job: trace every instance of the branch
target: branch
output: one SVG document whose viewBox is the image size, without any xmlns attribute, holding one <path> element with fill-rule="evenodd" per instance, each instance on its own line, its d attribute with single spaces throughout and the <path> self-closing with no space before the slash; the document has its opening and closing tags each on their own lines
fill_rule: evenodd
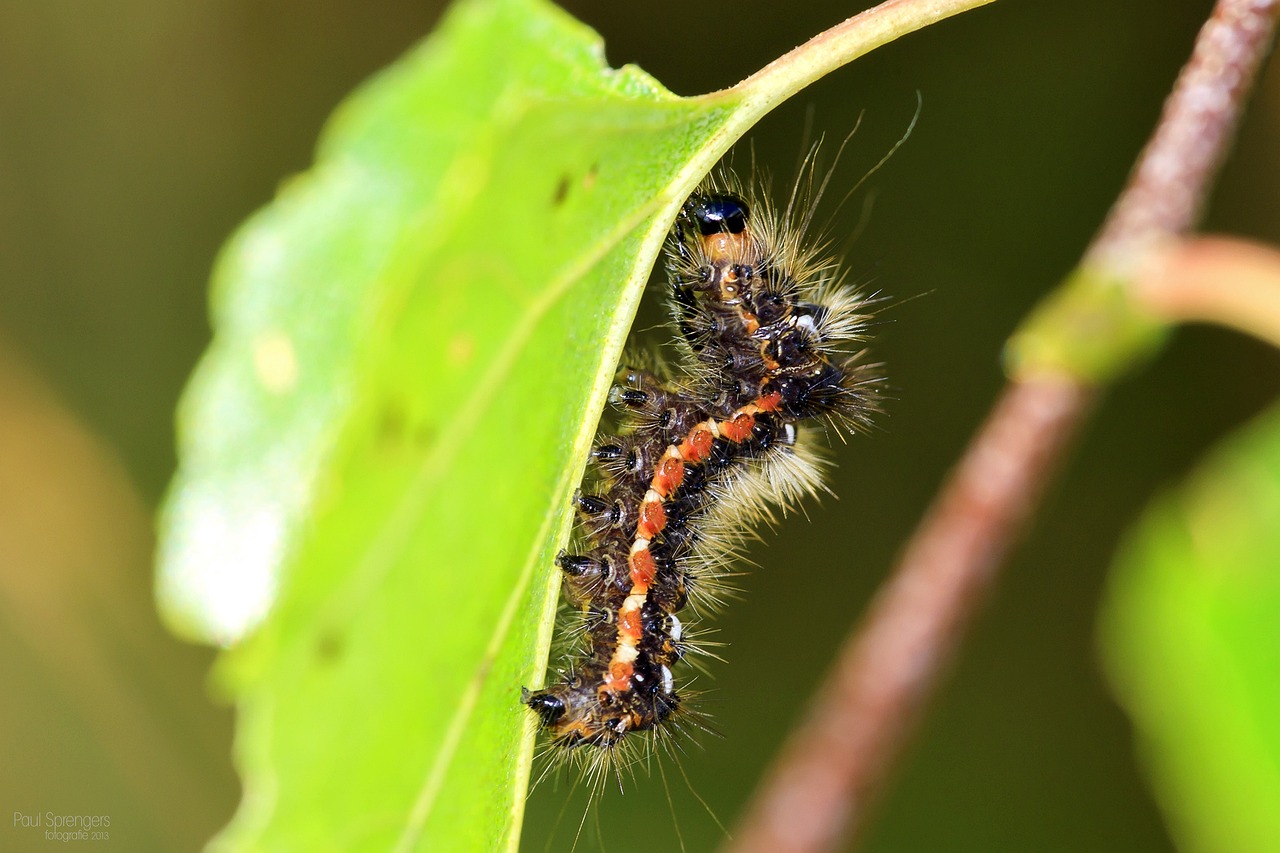
<svg viewBox="0 0 1280 853">
<path fill-rule="evenodd" d="M 1194 224 L 1227 147 L 1251 82 L 1270 41 L 1280 7 L 1280 0 L 1220 0 L 1202 31 L 1131 178 L 1078 270 L 1011 341 L 1010 383 L 921 524 L 859 630 L 847 640 L 806 719 L 787 744 L 756 795 L 728 848 L 736 853 L 812 853 L 829 850 L 864 826 L 869 809 L 958 645 L 971 614 L 979 604 L 1088 411 L 1096 389 L 1159 344 L 1150 330 L 1160 326 L 1129 298 L 1130 275 L 1154 244 L 1185 232 Z"/>
<path fill-rule="evenodd" d="M 1205 198 L 1233 140 L 1241 110 L 1272 37 L 1280 4 L 1273 0 L 1220 0 L 1199 34 L 1192 55 L 1165 104 L 1162 117 L 1126 186 L 1086 256 L 1087 263 L 1112 265 L 1126 271 L 1153 242 L 1188 231 L 1198 220 Z"/>
</svg>

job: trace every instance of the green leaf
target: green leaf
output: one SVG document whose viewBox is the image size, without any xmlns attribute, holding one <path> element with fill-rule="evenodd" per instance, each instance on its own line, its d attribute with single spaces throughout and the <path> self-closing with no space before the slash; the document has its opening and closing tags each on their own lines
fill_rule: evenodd
<svg viewBox="0 0 1280 853">
<path fill-rule="evenodd" d="M 1102 624 L 1105 657 L 1115 689 L 1138 729 L 1141 753 L 1181 849 L 1210 852 L 1280 850 L 1280 409 L 1274 409 L 1216 451 L 1179 491 L 1156 501 L 1133 532 L 1117 561 Z"/>
<path fill-rule="evenodd" d="M 218 841 L 234 848 L 490 850 L 517 843 L 533 741 L 532 717 L 518 706 L 520 687 L 541 682 L 559 583 L 551 559 L 568 534 L 568 500 L 577 482 L 640 294 L 677 207 L 733 141 L 766 111 L 813 79 L 898 35 L 986 0 L 906 0 L 846 23 L 733 89 L 700 98 L 678 99 L 636 68 L 606 68 L 598 37 L 554 7 L 537 0 L 472 0 L 456 5 L 434 35 L 340 106 L 324 136 L 313 169 L 291 182 L 229 242 L 218 265 L 212 295 L 216 337 L 185 395 L 179 417 L 181 465 L 164 513 L 158 583 L 161 609 L 176 632 L 236 646 L 222 658 L 219 681 L 238 703 L 237 760 L 246 791 L 239 812 Z"/>
</svg>

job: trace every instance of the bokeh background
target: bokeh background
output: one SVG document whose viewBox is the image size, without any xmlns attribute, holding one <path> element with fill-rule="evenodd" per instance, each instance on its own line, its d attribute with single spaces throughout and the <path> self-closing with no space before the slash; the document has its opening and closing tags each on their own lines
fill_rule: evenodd
<svg viewBox="0 0 1280 853">
<path fill-rule="evenodd" d="M 208 340 L 205 285 L 218 244 L 288 176 L 306 168 L 323 119 L 344 94 L 427 32 L 441 8 L 424 0 L 204 0 L 12 0 L 0 5 L 0 757 L 0 849 L 47 844 L 8 825 L 9 812 L 110 815 L 113 847 L 130 850 L 193 850 L 230 816 L 239 792 L 230 759 L 233 715 L 206 686 L 212 653 L 171 640 L 155 617 L 150 587 L 154 513 L 174 466 L 172 413 L 184 381 Z M 847 257 L 852 273 L 893 298 L 876 345 L 896 389 L 881 431 L 838 448 L 837 499 L 790 521 L 754 553 L 747 595 L 716 621 L 728 663 L 713 665 L 711 711 L 724 738 L 704 738 L 682 765 L 692 785 L 727 825 L 1000 386 L 999 347 L 1021 316 L 1072 265 L 1115 197 L 1211 4 L 1205 0 L 1002 2 L 886 47 L 819 83 L 765 120 L 753 136 L 757 159 L 788 184 L 811 113 L 816 132 L 841 139 L 865 113 L 833 186 L 850 187 L 893 146 L 923 98 L 920 122 L 908 142 L 835 217 L 836 233 L 860 232 Z M 1212 442 L 1267 404 L 1280 388 L 1280 358 L 1263 346 L 1217 329 L 1183 329 L 1158 360 L 1110 392 L 975 630 L 895 780 L 865 847 L 877 851 L 1159 851 L 1173 846 L 1135 762 L 1128 723 L 1107 692 L 1095 656 L 1094 619 L 1112 549 L 1146 499 L 1178 478 Z M 605 35 L 610 63 L 637 62 L 681 95 L 727 86 L 866 3 L 572 3 L 567 7 Z M 1207 228 L 1280 243 L 1280 68 L 1271 65 L 1208 211 Z M 662 782 L 656 775 L 609 799 L 583 832 L 594 840 L 597 821 L 611 851 L 676 849 Z M 531 801 L 528 849 L 568 849 L 581 809 L 549 783 Z M 667 774 L 688 849 L 710 849 L 721 834 L 677 773 Z"/>
</svg>

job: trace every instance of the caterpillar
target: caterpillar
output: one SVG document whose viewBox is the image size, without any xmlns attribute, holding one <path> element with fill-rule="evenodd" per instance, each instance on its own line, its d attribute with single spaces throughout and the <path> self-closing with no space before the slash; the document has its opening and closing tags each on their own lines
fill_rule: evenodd
<svg viewBox="0 0 1280 853">
<path fill-rule="evenodd" d="M 572 500 L 577 517 L 576 550 L 557 555 L 565 600 L 582 615 L 576 654 L 556 682 L 521 695 L 554 747 L 594 768 L 627 766 L 633 745 L 706 724 L 688 706 L 689 691 L 677 686 L 676 664 L 700 649 L 691 625 L 722 601 L 725 569 L 761 527 L 823 488 L 824 462 L 814 425 L 842 432 L 865 429 L 878 409 L 881 376 L 864 351 L 872 300 L 844 283 L 838 263 L 825 255 L 825 243 L 806 234 L 826 181 L 814 193 L 795 190 L 781 213 L 726 171 L 705 181 L 682 206 L 666 242 L 667 297 L 677 358 L 673 372 L 622 367 L 608 401 L 620 413 L 617 428 L 596 435 L 586 479 Z"/>
</svg>

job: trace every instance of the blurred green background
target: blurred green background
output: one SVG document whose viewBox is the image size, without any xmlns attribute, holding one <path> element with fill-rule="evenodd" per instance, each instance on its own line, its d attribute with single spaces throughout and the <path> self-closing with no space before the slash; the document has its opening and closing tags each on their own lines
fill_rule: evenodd
<svg viewBox="0 0 1280 853">
<path fill-rule="evenodd" d="M 0 5 L 0 633 L 1 849 L 47 843 L 8 824 L 9 812 L 111 815 L 112 846 L 129 850 L 194 849 L 230 816 L 238 792 L 229 757 L 232 715 L 209 696 L 205 678 L 213 654 L 167 638 L 150 600 L 152 516 L 173 467 L 172 408 L 208 337 L 204 286 L 218 244 L 288 176 L 307 167 L 320 124 L 342 96 L 426 32 L 440 12 L 436 3 L 18 0 Z M 753 137 L 757 159 L 788 184 L 811 109 L 815 130 L 840 139 L 866 111 L 834 182 L 849 187 L 901 136 L 922 93 L 923 111 L 913 137 L 837 216 L 835 233 L 854 232 L 870 199 L 874 209 L 847 257 L 853 275 L 894 298 L 875 346 L 896 389 L 881 431 L 838 448 L 837 495 L 755 548 L 747 595 L 716 621 L 727 664 L 714 664 L 710 710 L 724 738 L 704 738 L 683 764 L 692 785 L 727 824 L 999 387 L 999 346 L 1021 316 L 1073 264 L 1117 193 L 1211 4 L 1181 0 L 1055 4 L 1002 1 L 881 50 L 821 82 L 765 120 Z M 1213 329 L 1186 329 L 1154 364 L 1110 393 L 983 616 L 900 772 L 865 847 L 871 850 L 1164 850 L 1172 847 L 1134 761 L 1128 723 L 1107 693 L 1095 661 L 1094 618 L 1108 560 L 1121 532 L 1153 492 L 1181 475 L 1214 439 L 1255 413 L 1280 390 L 1280 359 L 1262 345 Z M 566 5 L 604 35 L 611 63 L 637 62 L 681 95 L 728 86 L 862 4 L 591 4 Z M 1280 74 L 1272 64 L 1210 207 L 1206 227 L 1280 243 Z M 660 779 L 609 798 L 598 815 L 610 851 L 676 849 Z M 567 849 L 581 811 L 548 783 L 532 799 L 528 849 Z M 674 773 L 672 796 L 690 850 L 711 848 L 720 832 Z"/>
</svg>

